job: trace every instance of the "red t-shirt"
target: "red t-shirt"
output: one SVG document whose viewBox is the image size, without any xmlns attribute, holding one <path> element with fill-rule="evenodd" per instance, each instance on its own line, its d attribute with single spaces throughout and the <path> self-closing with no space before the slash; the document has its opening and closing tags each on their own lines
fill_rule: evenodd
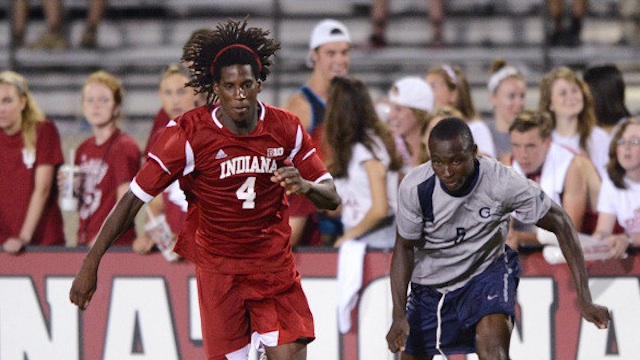
<svg viewBox="0 0 640 360">
<path fill-rule="evenodd" d="M 170 120 L 171 120 L 169 116 L 162 107 L 158 112 L 154 120 L 151 131 L 150 131 L 148 140 L 144 150 L 143 156 L 146 157 L 149 152 Z"/>
<path fill-rule="evenodd" d="M 75 161 L 84 177 L 79 215 L 78 240 L 78 245 L 86 245 L 94 239 L 107 216 L 117 202 L 117 189 L 121 184 L 130 182 L 140 168 L 140 153 L 137 144 L 133 138 L 118 129 L 112 135 L 106 142 L 98 146 L 94 136 L 82 143 L 77 149 Z M 136 236 L 133 222 L 127 231 L 116 241 L 114 245 L 131 245 Z"/>
<path fill-rule="evenodd" d="M 46 119 L 38 125 L 36 132 L 36 139 L 35 154 L 27 152 L 24 146 L 22 131 L 12 136 L 7 136 L 4 131 L 0 131 L 0 190 L 3 194 L 0 198 L 0 244 L 4 243 L 7 238 L 18 236 L 26 216 L 29 204 L 35 185 L 35 171 L 38 165 L 53 165 L 57 171 L 57 167 L 64 162 L 61 147 L 60 136 L 54 124 L 51 120 Z M 30 243 L 34 245 L 65 245 L 63 220 L 58 203 L 58 189 L 55 182 L 55 174 L 51 186 L 51 190 L 39 222 Z"/>
<path fill-rule="evenodd" d="M 171 122 L 151 150 L 151 154 L 132 183 L 131 189 L 142 201 L 149 201 L 165 187 L 180 177 L 187 176 L 189 184 L 183 187 L 190 205 L 185 228 L 193 229 L 192 205 L 197 205 L 197 229 L 192 243 L 196 249 L 184 249 L 188 254 L 198 254 L 193 261 L 207 271 L 226 274 L 247 274 L 295 268 L 289 240 L 288 211 L 283 188 L 270 180 L 274 171 L 290 160 L 306 180 L 317 181 L 330 177 L 312 145 L 311 140 L 294 114 L 259 102 L 260 117 L 256 128 L 250 135 L 237 135 L 225 128 L 216 116 L 217 108 L 212 110 L 205 106 L 199 107 L 189 111 L 178 118 L 177 122 Z M 176 250 L 189 259 L 182 251 L 189 241 L 181 232 Z"/>
</svg>

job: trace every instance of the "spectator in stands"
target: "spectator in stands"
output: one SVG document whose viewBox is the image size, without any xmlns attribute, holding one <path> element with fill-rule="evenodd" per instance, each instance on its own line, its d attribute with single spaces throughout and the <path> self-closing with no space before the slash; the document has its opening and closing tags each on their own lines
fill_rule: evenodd
<svg viewBox="0 0 640 360">
<path fill-rule="evenodd" d="M 332 19 L 324 19 L 315 26 L 311 34 L 307 65 L 313 69 L 311 76 L 305 85 L 288 99 L 284 107 L 296 114 L 311 137 L 322 158 L 326 158 L 329 152 L 324 142 L 324 115 L 331 79 L 337 76 L 346 76 L 349 70 L 352 43 L 349 31 L 343 23 Z M 330 212 L 322 211 L 318 212 L 311 202 L 304 196 L 293 195 L 288 197 L 290 204 L 290 225 L 292 229 L 291 241 L 293 245 L 332 245 L 342 232 L 342 223 Z"/>
<path fill-rule="evenodd" d="M 2 71 L 0 75 L 0 138 L 0 162 L 2 166 L 0 173 L 0 188 L 4 194 L 0 198 L 0 244 L 6 253 L 17 254 L 27 245 L 65 245 L 63 222 L 58 202 L 58 192 L 55 183 L 55 171 L 64 161 L 61 148 L 60 136 L 53 122 L 45 117 L 32 96 L 25 80 L 21 75 L 11 71 Z"/>
<path fill-rule="evenodd" d="M 386 27 L 389 14 L 389 7 L 388 0 L 373 0 L 370 11 L 370 15 L 373 27 L 369 40 L 369 45 L 373 48 L 381 48 L 387 46 L 386 33 Z M 444 16 L 444 0 L 427 0 L 428 15 L 428 19 L 431 25 L 431 41 L 429 44 L 430 47 L 440 47 L 444 46 L 443 30 Z"/>
<path fill-rule="evenodd" d="M 511 151 L 511 140 L 509 134 L 509 128 L 516 116 L 524 109 L 527 86 L 523 74 L 516 68 L 512 66 L 508 66 L 503 59 L 495 59 L 492 65 L 492 74 L 489 79 L 487 87 L 489 91 L 490 101 L 493 108 L 493 120 L 486 122 L 491 132 L 496 151 L 496 158 L 504 164 L 510 163 Z"/>
<path fill-rule="evenodd" d="M 516 117 L 509 129 L 511 139 L 513 159 L 512 167 L 518 172 L 539 184 L 542 189 L 550 198 L 563 207 L 571 219 L 574 226 L 581 233 L 590 234 L 594 231 L 597 219 L 597 214 L 596 210 L 601 181 L 596 169 L 587 157 L 578 155 L 552 141 L 553 122 L 549 113 L 525 110 Z M 522 244 L 532 244 L 549 243 L 548 237 L 554 235 L 545 230 L 541 229 L 534 231 L 515 231 L 521 227 L 517 226 L 511 230 L 508 237 L 508 244 L 515 249 Z"/>
<path fill-rule="evenodd" d="M 594 164 L 601 177 L 606 175 L 605 165 L 608 159 L 609 136 L 604 130 L 596 125 L 596 120 L 593 99 L 588 86 L 574 71 L 567 67 L 562 66 L 554 69 L 544 75 L 540 85 L 539 111 L 550 113 L 554 122 L 553 141 L 574 151 L 588 156 Z"/>
<path fill-rule="evenodd" d="M 616 126 L 621 122 L 627 119 L 631 114 L 625 103 L 625 84 L 622 73 L 616 65 L 612 64 L 605 64 L 588 68 L 583 75 L 584 80 L 588 85 L 592 95 L 593 99 L 597 125 L 603 128 L 608 134 L 612 135 Z"/>
<path fill-rule="evenodd" d="M 29 46 L 35 49 L 54 50 L 62 50 L 68 47 L 68 42 L 64 32 L 63 9 L 62 0 L 43 0 L 42 5 L 44 12 L 47 27 L 36 41 Z M 90 49 L 97 47 L 97 30 L 106 9 L 107 4 L 107 0 L 90 0 L 87 12 L 87 22 L 80 41 L 80 47 Z M 12 12 L 12 44 L 15 46 L 22 46 L 23 44 L 28 20 L 29 10 L 29 0 L 15 0 Z"/>
<path fill-rule="evenodd" d="M 82 100 L 83 114 L 92 128 L 93 136 L 82 143 L 76 152 L 75 161 L 83 175 L 83 180 L 79 190 L 80 198 L 78 237 L 78 245 L 93 245 L 101 225 L 116 203 L 128 189 L 130 182 L 140 168 L 140 151 L 135 140 L 118 127 L 123 102 L 124 90 L 120 79 L 106 71 L 97 71 L 88 76 L 82 89 Z M 125 246 L 131 245 L 136 237 L 133 222 L 114 244 Z M 58 177 L 60 187 L 64 181 L 64 175 Z"/>
<path fill-rule="evenodd" d="M 396 231 L 395 214 L 397 191 L 399 184 L 399 171 L 403 165 L 401 157 L 396 150 L 394 138 L 388 126 L 380 120 L 375 110 L 367 88 L 359 79 L 334 76 L 331 83 L 325 120 L 326 128 L 325 140 L 332 150 L 327 167 L 334 178 L 336 189 L 343 201 L 339 209 L 344 227 L 344 234 L 337 239 L 333 247 L 340 247 L 337 276 L 338 316 L 339 329 L 343 334 L 349 331 L 351 324 L 351 312 L 356 305 L 357 295 L 362 283 L 362 272 L 366 248 L 390 249 L 393 245 Z"/>
<path fill-rule="evenodd" d="M 333 246 L 338 247 L 346 241 L 356 239 L 364 241 L 370 246 L 379 248 L 392 247 L 395 234 L 395 221 L 394 221 L 396 193 L 398 185 L 398 172 L 402 166 L 402 160 L 397 152 L 391 131 L 388 126 L 378 118 L 367 88 L 360 80 L 354 78 L 336 77 L 331 81 L 326 117 L 326 140 L 332 151 L 332 155 L 328 161 L 328 169 L 334 178 L 337 190 L 343 201 L 341 208 L 342 220 L 345 232 Z"/>
<path fill-rule="evenodd" d="M 429 114 L 427 125 L 421 130 L 423 147 L 426 154 L 426 156 L 423 162 L 430 160 L 430 156 L 428 148 L 428 139 L 432 129 L 437 125 L 437 123 L 444 119 L 453 117 L 458 118 L 463 118 L 462 113 L 458 110 L 450 106 L 445 106 L 441 107 L 437 107 L 431 112 Z"/>
<path fill-rule="evenodd" d="M 587 4 L 587 0 L 574 0 L 572 4 L 570 21 L 567 27 L 564 26 L 564 16 L 565 4 L 564 0 L 547 0 L 548 6 L 548 11 L 552 24 L 552 32 L 548 36 L 547 41 L 550 46 L 567 46 L 574 47 L 581 44 L 581 40 L 580 36 L 582 31 L 583 19 L 586 12 Z"/>
<path fill-rule="evenodd" d="M 463 115 L 463 119 L 468 123 L 473 135 L 479 151 L 483 154 L 496 157 L 495 147 L 491 133 L 486 123 L 479 118 L 474 106 L 470 88 L 466 75 L 460 67 L 444 64 L 442 65 L 433 67 L 427 71 L 426 80 L 433 90 L 435 98 L 435 107 L 448 106 L 452 106 L 459 110 Z"/>
<path fill-rule="evenodd" d="M 162 73 L 158 94 L 161 104 L 161 108 L 156 115 L 145 147 L 144 156 L 147 154 L 170 120 L 174 120 L 180 115 L 196 106 L 198 98 L 195 93 L 193 88 L 185 86 L 190 80 L 186 69 L 181 64 L 170 64 Z"/>
<path fill-rule="evenodd" d="M 598 220 L 594 236 L 608 242 L 611 248 L 612 257 L 619 258 L 623 256 L 628 248 L 640 244 L 640 120 L 636 118 L 629 118 L 616 129 L 609 150 L 609 162 L 607 166 L 608 176 L 604 178 L 598 201 Z M 614 228 L 617 221 L 624 228 L 624 234 L 614 234 Z"/>
<path fill-rule="evenodd" d="M 190 80 L 184 67 L 178 64 L 171 64 L 162 73 L 158 94 L 162 106 L 156 117 L 145 148 L 144 155 L 148 154 L 169 121 L 177 119 L 180 115 L 196 106 L 197 97 L 192 87 L 185 86 Z M 187 204 L 185 196 L 177 182 L 163 191 L 162 196 L 158 196 L 149 203 L 149 209 L 154 217 L 164 214 L 169 227 L 174 234 L 178 234 L 186 216 Z M 144 233 L 133 242 L 133 250 L 140 254 L 148 254 L 154 247 L 155 243 L 149 233 Z"/>
<path fill-rule="evenodd" d="M 415 76 L 408 76 L 395 81 L 388 93 L 388 100 L 391 106 L 388 116 L 388 121 L 396 135 L 400 137 L 404 143 L 404 147 L 408 150 L 408 157 L 403 158 L 404 166 L 403 173 L 407 173 L 411 169 L 421 164 L 426 158 L 426 151 L 422 143 L 421 130 L 428 125 L 429 113 L 434 107 L 434 94 L 430 86 L 422 78 Z"/>
</svg>

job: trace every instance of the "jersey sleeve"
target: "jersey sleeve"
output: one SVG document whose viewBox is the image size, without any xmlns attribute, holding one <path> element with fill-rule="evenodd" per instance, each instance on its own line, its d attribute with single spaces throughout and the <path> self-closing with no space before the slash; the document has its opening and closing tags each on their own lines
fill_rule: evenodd
<svg viewBox="0 0 640 360">
<path fill-rule="evenodd" d="M 290 154 L 290 159 L 292 163 L 298 170 L 303 178 L 317 183 L 324 180 L 332 178 L 323 163 L 314 146 L 310 136 L 304 129 L 298 120 L 296 124 L 295 137 L 295 143 L 293 149 Z"/>
<path fill-rule="evenodd" d="M 544 192 L 538 184 L 531 180 L 524 177 L 511 168 L 503 167 L 503 173 L 499 177 L 501 186 L 496 188 L 503 198 L 502 202 L 505 206 L 506 213 L 510 212 L 514 218 L 525 224 L 535 224 L 547 213 L 551 206 L 551 199 Z"/>
<path fill-rule="evenodd" d="M 401 183 L 398 192 L 397 225 L 397 230 L 399 235 L 408 240 L 418 240 L 422 238 L 422 233 L 424 226 L 424 219 L 422 215 L 421 207 L 419 201 L 417 186 L 413 185 L 409 178 L 405 178 Z"/>
<path fill-rule="evenodd" d="M 130 186 L 132 190 L 137 197 L 146 202 L 150 201 L 157 195 L 162 192 L 164 188 L 179 178 L 190 173 L 194 170 L 194 160 L 193 151 L 184 129 L 173 122 L 170 123 L 154 145 L 149 153 L 146 161 Z"/>
<path fill-rule="evenodd" d="M 64 162 L 61 146 L 61 140 L 58 131 L 53 122 L 49 120 L 44 120 L 39 126 L 37 130 L 36 151 L 36 165 L 52 165 L 56 166 Z"/>
</svg>

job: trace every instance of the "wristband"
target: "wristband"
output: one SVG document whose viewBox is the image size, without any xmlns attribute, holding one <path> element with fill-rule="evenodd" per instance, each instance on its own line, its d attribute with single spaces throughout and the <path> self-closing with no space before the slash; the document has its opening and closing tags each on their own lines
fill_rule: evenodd
<svg viewBox="0 0 640 360">
<path fill-rule="evenodd" d="M 536 237 L 539 243 L 543 245 L 552 245 L 559 246 L 558 240 L 556 235 L 554 233 L 539 227 L 536 227 Z"/>
</svg>

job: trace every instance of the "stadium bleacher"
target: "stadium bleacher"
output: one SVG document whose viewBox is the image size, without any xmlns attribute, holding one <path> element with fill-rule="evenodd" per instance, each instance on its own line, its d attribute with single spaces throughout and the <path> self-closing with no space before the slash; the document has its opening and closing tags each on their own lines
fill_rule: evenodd
<svg viewBox="0 0 640 360">
<path fill-rule="evenodd" d="M 535 106 L 537 99 L 537 86 L 540 75 L 555 65 L 566 64 L 579 70 L 593 63 L 614 62 L 625 70 L 625 79 L 629 84 L 629 106 L 634 110 L 640 110 L 638 63 L 638 48 L 626 45 L 618 45 L 622 36 L 622 26 L 617 8 L 618 1 L 601 1 L 592 6 L 585 20 L 582 46 L 575 48 L 546 48 L 544 42 L 545 16 L 543 1 L 525 0 L 503 1 L 471 0 L 448 0 L 444 32 L 448 47 L 428 49 L 429 30 L 424 0 L 393 0 L 387 33 L 390 46 L 373 52 L 365 47 L 370 27 L 367 13 L 354 11 L 354 4 L 363 0 L 241 0 L 227 1 L 189 0 L 110 0 L 106 17 L 99 30 L 98 50 L 83 50 L 76 46 L 81 35 L 86 7 L 86 0 L 66 0 L 65 5 L 67 29 L 72 46 L 67 51 L 55 52 L 38 51 L 25 48 L 10 51 L 8 35 L 0 39 L 0 68 L 13 68 L 27 76 L 32 90 L 46 113 L 55 119 L 72 120 L 79 117 L 79 89 L 85 76 L 90 71 L 102 68 L 123 76 L 128 93 L 124 112 L 130 121 L 151 119 L 159 105 L 156 94 L 159 73 L 163 66 L 179 59 L 183 43 L 195 29 L 210 26 L 229 17 L 239 18 L 249 14 L 252 25 L 270 29 L 283 45 L 272 77 L 267 81 L 263 99 L 279 106 L 306 78 L 309 72 L 304 65 L 310 29 L 320 18 L 333 17 L 345 22 L 350 29 L 356 46 L 353 52 L 352 73 L 362 78 L 370 87 L 374 97 L 384 93 L 395 78 L 409 74 L 423 74 L 430 66 L 445 62 L 461 65 L 467 72 L 478 109 L 482 113 L 490 110 L 485 86 L 488 75 L 487 68 L 494 58 L 501 57 L 522 68 L 527 75 L 529 90 L 528 104 Z M 34 15 L 28 29 L 27 43 L 34 39 L 45 26 L 37 1 L 32 1 Z M 3 34 L 9 34 L 10 10 L 6 5 L 0 25 Z"/>
</svg>

